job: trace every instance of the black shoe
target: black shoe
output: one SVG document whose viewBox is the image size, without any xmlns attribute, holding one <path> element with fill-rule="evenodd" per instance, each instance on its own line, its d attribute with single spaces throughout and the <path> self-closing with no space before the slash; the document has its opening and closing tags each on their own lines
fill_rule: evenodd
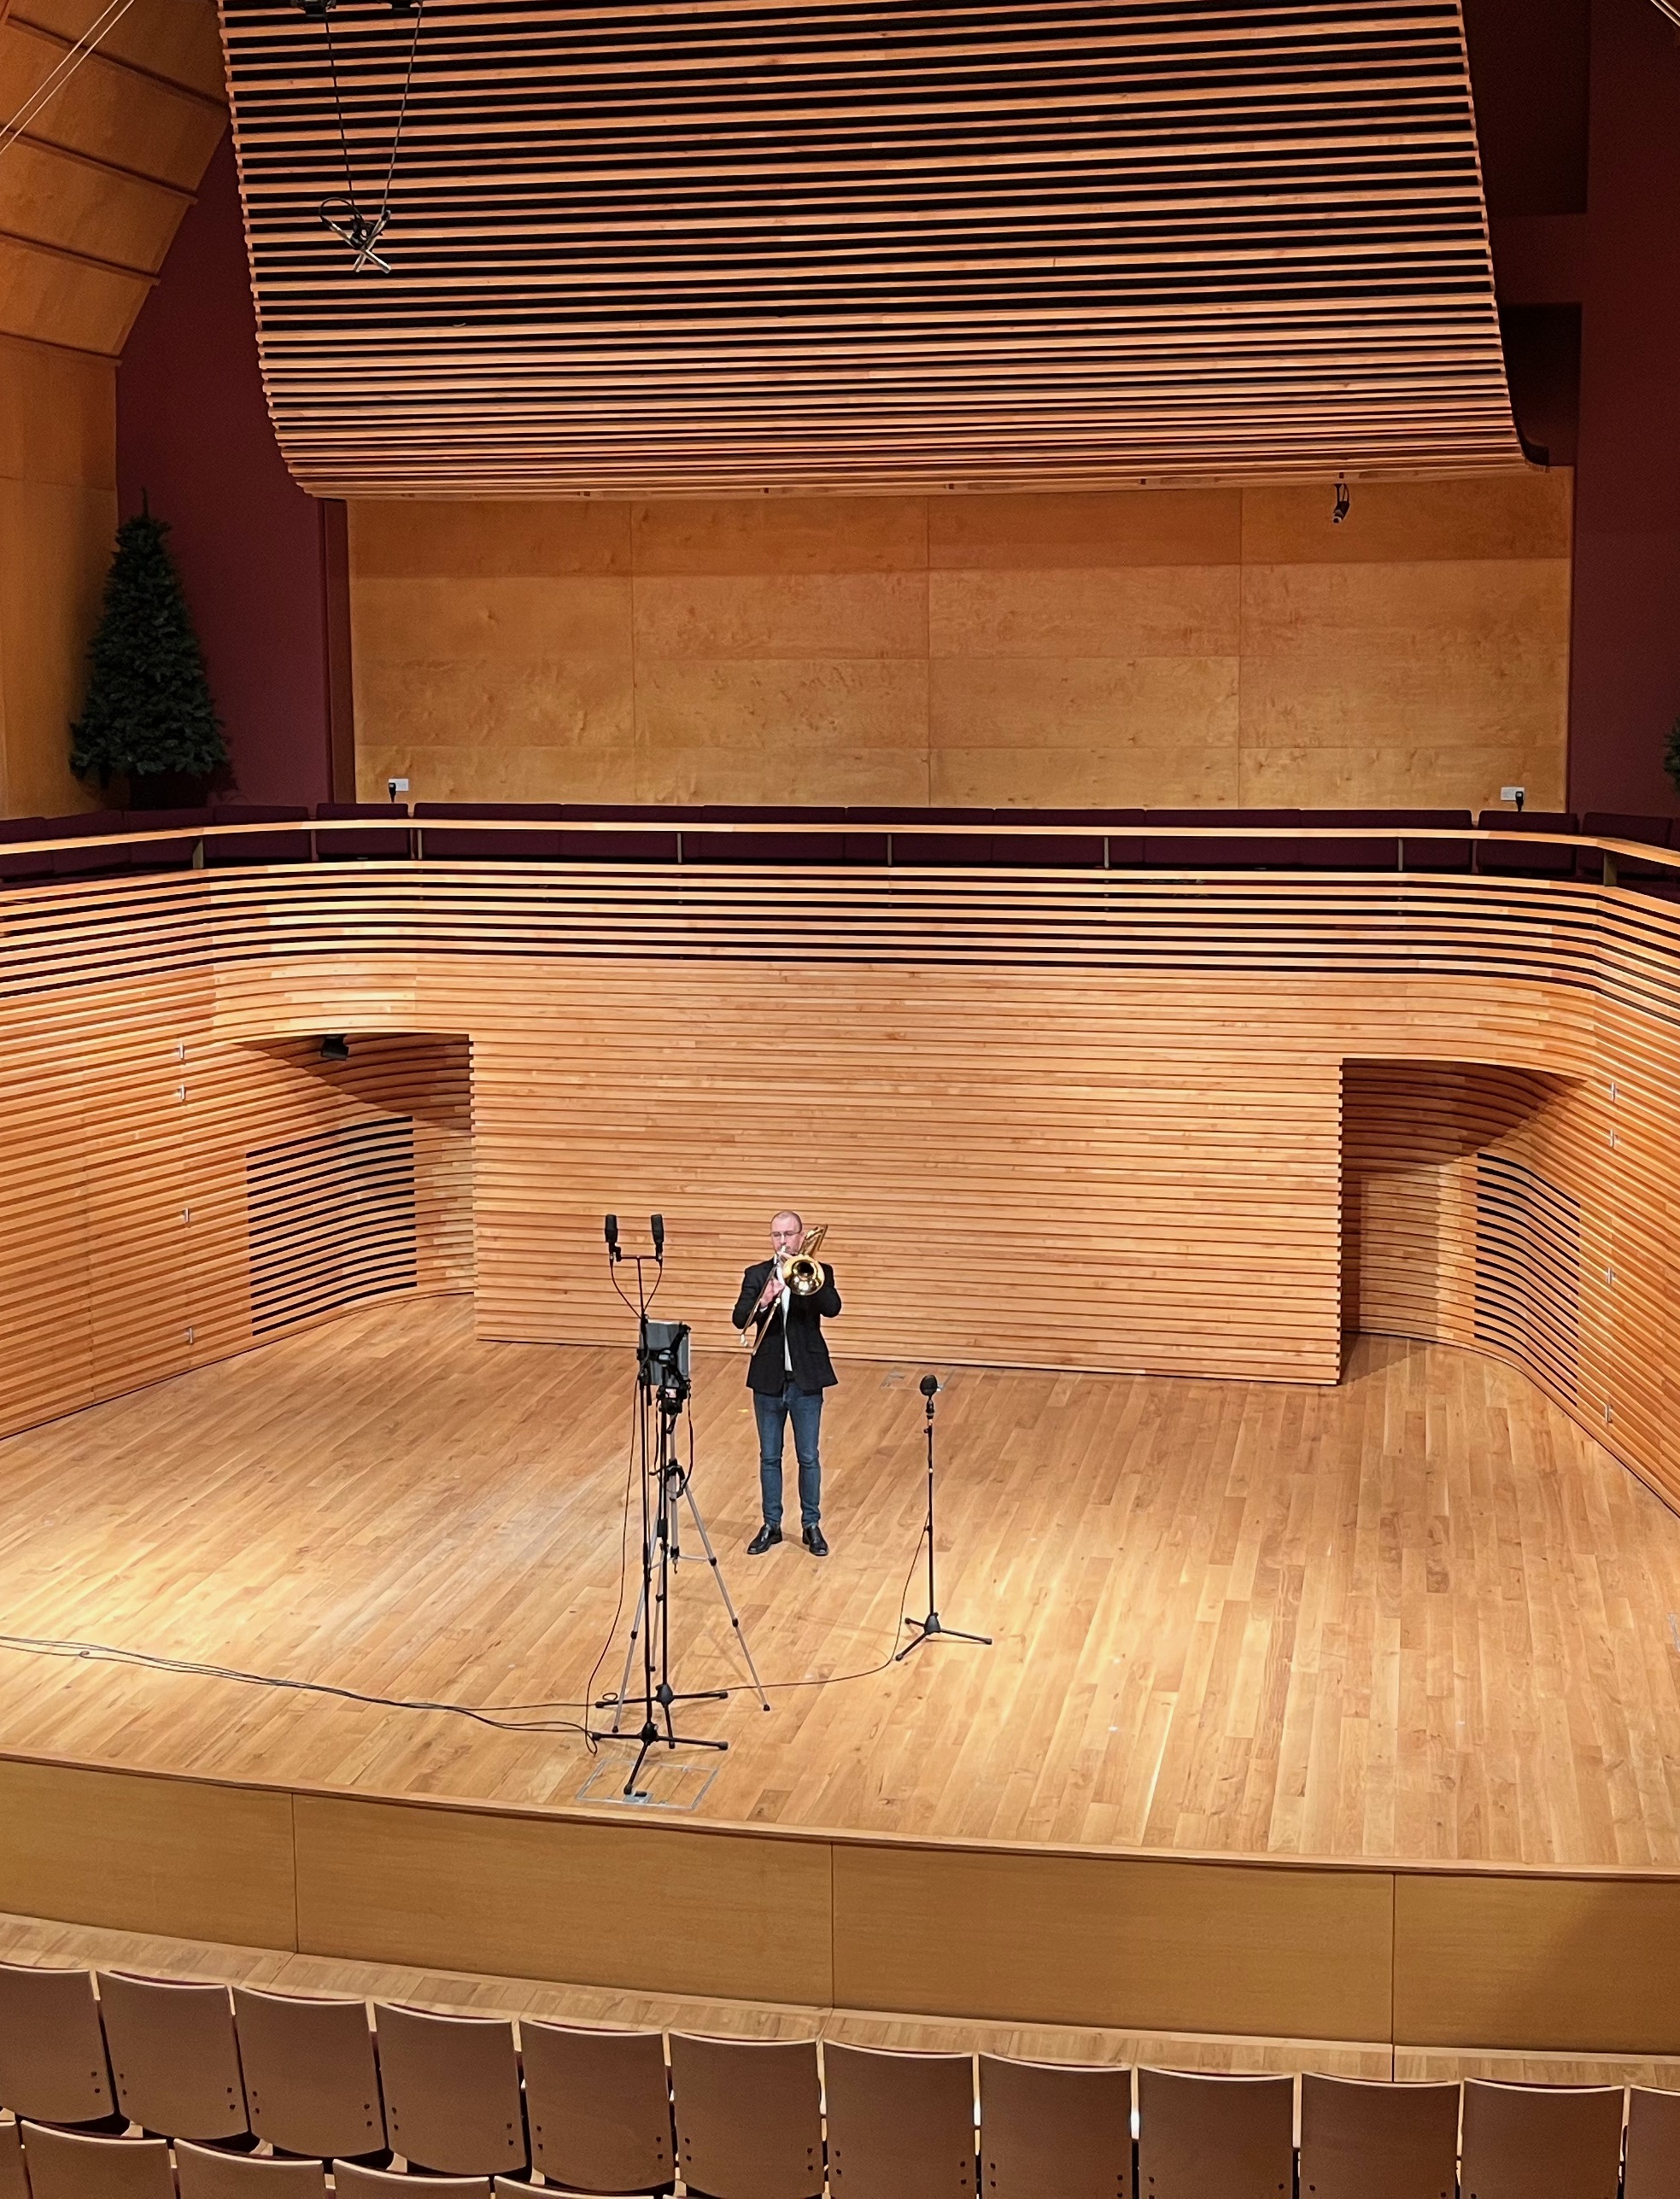
<svg viewBox="0 0 1680 2199">
<path fill-rule="evenodd" d="M 828 1547 L 819 1525 L 814 1524 L 804 1527 L 803 1540 L 805 1547 L 814 1557 L 823 1558 L 829 1554 Z"/>
<path fill-rule="evenodd" d="M 781 1527 L 766 1523 L 746 1547 L 748 1554 L 755 1555 L 762 1554 L 783 1540 Z"/>
</svg>

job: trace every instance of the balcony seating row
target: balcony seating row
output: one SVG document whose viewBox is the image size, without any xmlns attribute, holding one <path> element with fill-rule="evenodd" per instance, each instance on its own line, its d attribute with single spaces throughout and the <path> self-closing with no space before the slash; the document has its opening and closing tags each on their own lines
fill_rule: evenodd
<svg viewBox="0 0 1680 2199">
<path fill-rule="evenodd" d="M 315 851 L 324 860 L 430 857 L 459 861 L 541 861 L 948 867 L 1160 868 L 1195 872 L 1254 869 L 1336 874 L 1355 871 L 1601 879 L 1603 862 L 1595 850 L 1414 837 L 1422 832 L 1588 835 L 1680 850 L 1680 820 L 1609 813 L 1563 813 L 1435 810 L 1061 810 L 676 807 L 673 806 L 419 803 L 414 806 L 351 804 L 225 804 L 159 812 L 93 811 L 67 817 L 15 819 L 0 823 L 0 882 L 168 870 L 202 863 L 213 868 L 308 859 L 310 839 L 294 831 L 201 842 L 195 835 L 206 825 L 289 825 L 368 819 L 369 830 L 320 835 Z M 142 846 L 93 846 L 11 857 L 5 844 L 167 831 L 181 835 Z M 1632 857 L 1617 863 L 1618 881 L 1672 889 L 1677 874 Z M 1260 839 L 1193 838 L 1186 828 L 1226 826 L 1261 832 Z M 750 822 L 780 828 L 742 834 L 717 828 Z M 946 836 L 927 832 L 928 824 L 964 825 L 969 831 Z M 1382 838 L 1302 837 L 1359 828 Z M 491 833 L 477 828 L 489 820 L 530 828 Z M 581 823 L 624 825 L 620 832 L 567 830 Z M 839 834 L 800 829 L 817 823 L 846 827 Z"/>
<path fill-rule="evenodd" d="M 963 2052 L 905 2053 L 804 2041 L 723 2039 L 469 2017 L 366 2003 L 100 1972 L 47 1970 L 0 1968 L 0 2199 L 325 2199 L 327 2168 L 344 2199 L 527 2199 L 535 2187 L 602 2195 L 668 2195 L 677 2182 L 708 2199 L 1223 2199 L 1299 2190 L 1304 2199 L 1671 2199 L 1680 2184 L 1680 2095 L 1615 2086 L 1554 2088 L 1484 2083 L 1383 2084 L 1302 2075 L 1287 2075 L 1214 2076 L 1113 2065 L 1053 2066 Z"/>
</svg>

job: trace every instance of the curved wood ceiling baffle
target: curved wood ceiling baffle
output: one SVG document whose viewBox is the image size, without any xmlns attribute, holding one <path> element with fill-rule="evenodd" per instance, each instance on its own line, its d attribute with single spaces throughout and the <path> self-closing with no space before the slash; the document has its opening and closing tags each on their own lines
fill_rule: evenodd
<svg viewBox="0 0 1680 2199">
<path fill-rule="evenodd" d="M 0 158 L 0 333 L 114 358 L 120 353 L 225 124 L 214 10 L 201 0 L 136 0 Z M 102 15 L 99 0 L 0 0 L 0 123 L 16 113 Z"/>
<path fill-rule="evenodd" d="M 1003 488 L 1521 465 L 1505 377 L 1459 0 L 1000 0 L 959 8 L 916 0 L 433 0 L 424 13 L 381 273 L 360 272 L 319 210 L 346 189 L 323 23 L 278 0 L 225 0 L 225 36 L 268 390 L 282 447 L 297 479 L 318 494 L 741 494 L 758 490 Z M 358 198 L 379 203 L 409 50 L 410 21 L 360 0 L 340 0 L 332 29 Z"/>
</svg>

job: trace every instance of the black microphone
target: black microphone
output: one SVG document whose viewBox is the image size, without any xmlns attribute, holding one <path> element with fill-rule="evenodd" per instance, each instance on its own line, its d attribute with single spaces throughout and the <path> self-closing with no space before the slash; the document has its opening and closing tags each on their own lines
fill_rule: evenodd
<svg viewBox="0 0 1680 2199">
<path fill-rule="evenodd" d="M 616 1262 L 620 1257 L 618 1237 L 618 1222 L 616 1214 L 609 1214 L 605 1216 L 604 1227 L 605 1239 L 611 1260 Z"/>
<path fill-rule="evenodd" d="M 651 1225 L 655 1259 L 662 1262 L 664 1241 L 664 1221 L 663 1214 L 655 1213 L 651 1217 Z"/>
<path fill-rule="evenodd" d="M 921 1395 L 930 1400 L 939 1392 L 940 1386 L 938 1377 L 934 1373 L 928 1373 L 922 1377 L 919 1385 Z"/>
</svg>

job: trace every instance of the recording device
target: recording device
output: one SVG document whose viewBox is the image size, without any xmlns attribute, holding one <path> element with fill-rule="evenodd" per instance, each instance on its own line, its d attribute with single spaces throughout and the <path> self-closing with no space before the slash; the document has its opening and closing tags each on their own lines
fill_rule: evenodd
<svg viewBox="0 0 1680 2199">
<path fill-rule="evenodd" d="M 647 1320 L 640 1349 L 640 1372 L 644 1387 L 656 1393 L 667 1410 L 678 1410 L 691 1392 L 688 1324 Z"/>
<path fill-rule="evenodd" d="M 605 1240 L 611 1260 L 617 1263 L 622 1257 L 618 1237 L 618 1221 L 616 1214 L 607 1214 L 604 1219 L 604 1230 Z"/>
<path fill-rule="evenodd" d="M 663 1214 L 655 1213 L 650 1217 L 651 1229 L 655 1259 L 662 1262 L 664 1254 L 664 1221 Z"/>
<path fill-rule="evenodd" d="M 923 1376 L 919 1385 L 921 1394 L 930 1400 L 940 1391 L 940 1384 L 937 1377 L 931 1372 Z"/>
</svg>

